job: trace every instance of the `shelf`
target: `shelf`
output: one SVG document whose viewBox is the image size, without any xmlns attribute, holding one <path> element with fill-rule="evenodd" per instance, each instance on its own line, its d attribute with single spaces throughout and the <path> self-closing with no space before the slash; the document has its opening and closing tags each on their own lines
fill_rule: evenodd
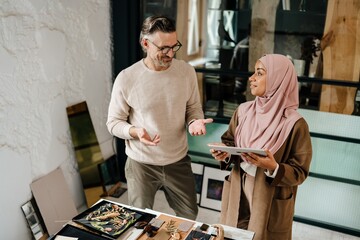
<svg viewBox="0 0 360 240">
<path fill-rule="evenodd" d="M 290 11 L 278 10 L 276 17 L 276 25 L 275 29 L 276 29 L 275 33 L 279 34 L 294 35 L 309 35 L 322 36 L 324 30 L 325 22 L 325 14 L 316 13 L 312 12 L 300 11 Z"/>
<path fill-rule="evenodd" d="M 312 35 L 321 36 L 324 30 L 326 14 L 322 13 L 303 11 L 287 11 L 279 9 L 277 10 L 276 19 L 275 34 L 298 35 Z M 245 31 L 247 32 L 250 25 L 251 19 L 251 10 L 247 9 L 248 10 L 239 10 L 238 19 L 238 31 Z"/>
</svg>

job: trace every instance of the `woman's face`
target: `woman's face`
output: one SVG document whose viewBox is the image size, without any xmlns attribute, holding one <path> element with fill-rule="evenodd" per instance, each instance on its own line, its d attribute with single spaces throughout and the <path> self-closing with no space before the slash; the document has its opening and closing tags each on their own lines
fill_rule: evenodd
<svg viewBox="0 0 360 240">
<path fill-rule="evenodd" d="M 265 66 L 263 65 L 261 61 L 258 60 L 255 65 L 255 71 L 254 73 L 249 79 L 251 93 L 253 96 L 257 96 L 260 97 L 264 95 L 266 91 L 266 80 L 267 74 Z"/>
</svg>

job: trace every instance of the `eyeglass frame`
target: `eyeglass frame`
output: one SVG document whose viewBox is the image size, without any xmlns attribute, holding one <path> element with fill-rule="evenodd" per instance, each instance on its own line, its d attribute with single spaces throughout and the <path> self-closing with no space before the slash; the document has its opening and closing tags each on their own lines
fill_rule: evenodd
<svg viewBox="0 0 360 240">
<path fill-rule="evenodd" d="M 182 45 L 177 39 L 177 44 L 176 44 L 173 46 L 166 46 L 160 47 L 154 43 L 154 42 L 147 38 L 145 39 L 147 40 L 151 43 L 156 47 L 157 47 L 158 51 L 161 51 L 162 54 L 167 54 L 170 50 L 170 49 L 175 53 L 181 49 Z M 175 48 L 178 47 L 178 49 L 176 50 L 173 49 Z"/>
</svg>

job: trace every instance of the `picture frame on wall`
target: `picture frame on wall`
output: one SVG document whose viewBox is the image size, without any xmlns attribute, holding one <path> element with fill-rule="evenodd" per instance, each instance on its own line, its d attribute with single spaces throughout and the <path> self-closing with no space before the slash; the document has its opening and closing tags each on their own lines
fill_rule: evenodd
<svg viewBox="0 0 360 240">
<path fill-rule="evenodd" d="M 230 171 L 217 169 L 218 168 L 209 167 L 205 166 L 204 169 L 203 181 L 202 188 L 200 204 L 201 207 L 207 208 L 219 211 L 221 210 L 221 202 L 222 192 L 224 180 L 227 175 L 229 175 Z"/>
<path fill-rule="evenodd" d="M 202 190 L 203 178 L 204 166 L 203 164 L 195 163 L 192 162 L 191 164 L 192 170 L 194 174 L 195 180 L 195 185 L 197 196 L 197 204 L 200 204 L 201 194 Z"/>
</svg>

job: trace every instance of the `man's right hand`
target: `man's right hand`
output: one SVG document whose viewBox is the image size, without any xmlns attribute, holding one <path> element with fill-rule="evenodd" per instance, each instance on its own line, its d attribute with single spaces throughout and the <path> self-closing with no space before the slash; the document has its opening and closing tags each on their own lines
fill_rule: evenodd
<svg viewBox="0 0 360 240">
<path fill-rule="evenodd" d="M 160 137 L 157 133 L 152 139 L 149 135 L 146 130 L 147 129 L 141 128 L 131 127 L 129 131 L 131 136 L 136 139 L 138 139 L 143 143 L 146 145 L 155 146 L 160 142 Z"/>
</svg>

